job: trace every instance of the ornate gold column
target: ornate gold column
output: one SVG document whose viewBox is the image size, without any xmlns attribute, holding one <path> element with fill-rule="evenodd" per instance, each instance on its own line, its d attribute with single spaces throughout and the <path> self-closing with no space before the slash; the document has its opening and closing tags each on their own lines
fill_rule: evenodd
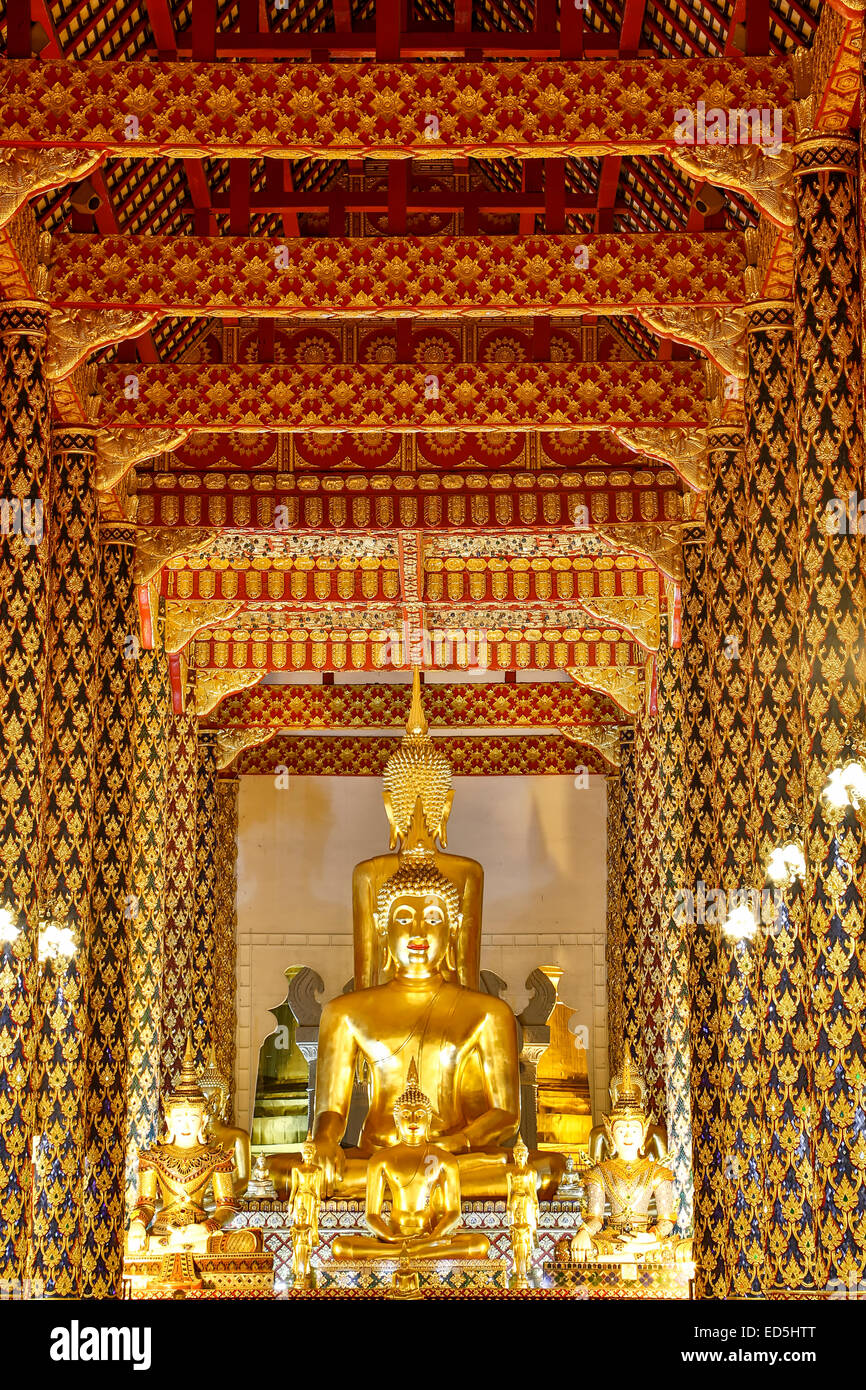
<svg viewBox="0 0 866 1390">
<path fill-rule="evenodd" d="M 185 711 L 168 716 L 168 771 L 166 837 L 166 908 L 160 1055 L 161 1095 L 168 1093 L 180 1068 L 187 1036 L 192 1027 L 192 956 L 191 945 L 194 929 L 196 884 L 197 724 L 193 699 L 188 699 Z"/>
<path fill-rule="evenodd" d="M 756 864 L 760 875 L 772 850 L 801 833 L 803 814 L 802 726 L 800 715 L 800 638 L 797 536 L 799 503 L 794 392 L 793 305 L 784 301 L 756 301 L 749 306 L 747 333 L 749 371 L 745 391 L 750 607 L 748 636 L 752 722 L 752 795 Z M 763 1273 L 764 1287 L 808 1288 L 814 1271 L 814 1210 L 811 1099 L 812 1078 L 809 951 L 804 931 L 802 894 L 796 889 L 778 896 L 765 915 L 760 1012 L 761 1051 L 758 1059 L 764 1116 L 762 1145 L 765 1174 L 766 1266 Z"/>
<path fill-rule="evenodd" d="M 137 654 L 137 617 L 133 579 L 134 527 L 104 524 L 100 530 L 101 606 L 102 625 L 99 667 L 99 695 L 94 721 L 97 726 L 96 767 L 96 824 L 88 1010 L 90 1023 L 87 1074 L 87 1150 L 82 1220 L 83 1262 L 82 1293 L 90 1297 L 114 1296 L 120 1291 L 125 1213 L 124 1188 L 127 1117 L 127 1058 L 129 991 L 128 931 L 131 859 L 134 683 Z"/>
<path fill-rule="evenodd" d="M 0 498 L 3 562 L 0 566 L 0 722 L 0 785 L 4 812 L 0 824 L 0 904 L 9 909 L 20 932 L 15 940 L 0 939 L 0 1191 L 0 1277 L 20 1279 L 25 1275 L 31 1179 L 31 1143 L 34 1115 L 32 1077 L 35 1054 L 38 927 L 38 847 L 41 829 L 48 566 L 47 546 L 39 540 L 40 514 L 48 516 L 49 433 L 50 403 L 44 368 L 46 313 L 41 303 L 9 303 L 0 307 Z"/>
<path fill-rule="evenodd" d="M 646 1077 L 648 1101 L 657 1120 L 664 1117 L 666 1108 L 664 995 L 665 984 L 660 921 L 659 810 L 659 771 L 656 742 L 656 717 L 642 707 L 635 720 L 635 784 L 636 870 L 638 894 L 637 947 L 640 984 L 640 1038 L 632 1054 Z"/>
<path fill-rule="evenodd" d="M 636 807 L 636 765 L 635 732 L 633 727 L 623 727 L 620 732 L 620 883 L 622 963 L 621 967 L 622 989 L 622 1040 L 635 1060 L 643 1058 L 640 952 L 639 931 L 639 894 Z M 621 1056 L 616 1059 L 615 1071 L 621 1064 Z"/>
<path fill-rule="evenodd" d="M 91 945 L 96 728 L 94 717 L 99 687 L 99 559 L 94 432 L 83 428 L 55 431 L 52 443 L 52 500 L 50 529 L 50 593 L 47 635 L 46 729 L 41 877 L 42 908 L 75 931 L 78 950 L 69 962 L 48 960 L 40 978 L 40 1030 L 36 1071 L 37 1111 L 33 1206 L 33 1274 L 58 1296 L 73 1296 L 79 1291 L 81 1272 L 81 1232 L 78 1218 L 82 1197 L 85 1147 L 87 1047 L 87 974 Z"/>
<path fill-rule="evenodd" d="M 693 1187 L 690 1093 L 689 992 L 689 927 L 682 909 L 682 889 L 686 880 L 687 847 L 686 792 L 686 761 L 682 646 L 675 648 L 670 645 L 668 624 L 663 621 L 658 659 L 658 713 L 656 733 L 659 808 L 658 821 L 659 873 L 660 883 L 659 922 L 663 964 L 662 1014 L 664 1029 L 664 1074 L 668 1146 L 678 1206 L 677 1231 L 682 1234 L 692 1231 Z"/>
<path fill-rule="evenodd" d="M 215 731 L 202 731 L 198 736 L 196 802 L 196 868 L 195 903 L 191 936 L 192 973 L 191 978 L 191 1013 L 196 1067 L 204 1068 L 213 1034 L 215 967 L 216 865 L 216 813 L 217 735 Z"/>
<path fill-rule="evenodd" d="M 236 925 L 238 778 L 218 780 L 216 784 L 215 877 L 213 1034 L 218 1069 L 230 1084 L 230 1103 L 233 1109 L 235 1088 L 236 974 Z"/>
<path fill-rule="evenodd" d="M 624 994 L 625 988 L 623 946 L 622 897 L 622 805 L 620 775 L 608 775 L 606 782 L 607 806 L 607 923 L 606 954 L 609 1074 L 612 1078 L 622 1065 L 624 1030 Z"/>
<path fill-rule="evenodd" d="M 692 1152 L 694 1175 L 694 1249 L 697 1297 L 713 1297 L 725 1292 L 724 1262 L 718 1239 L 722 1226 L 722 1184 L 724 1180 L 720 1142 L 721 1125 L 718 996 L 719 933 L 717 925 L 707 921 L 707 889 L 714 881 L 712 845 L 715 834 L 711 793 L 716 774 L 713 764 L 713 737 L 709 702 L 710 632 L 706 610 L 708 589 L 705 526 L 696 524 L 684 530 L 682 616 L 684 746 L 686 761 L 685 812 L 688 849 L 681 910 L 689 933 L 689 967 Z"/>
<path fill-rule="evenodd" d="M 864 541 L 849 503 L 863 498 L 861 317 L 857 201 L 857 136 L 847 133 L 805 136 L 795 150 L 794 311 L 794 366 L 800 506 L 798 545 L 801 596 L 800 673 L 804 742 L 807 875 L 805 907 L 811 970 L 812 1031 L 814 1036 L 814 1140 L 817 1217 L 816 1283 L 822 1287 L 829 1278 L 862 1280 L 866 1266 L 866 1146 L 864 1142 L 866 940 L 864 936 L 863 886 L 866 875 L 862 828 L 849 824 L 836 835 L 818 799 L 826 774 L 839 759 L 851 721 L 862 711 L 864 687 Z"/>
<path fill-rule="evenodd" d="M 713 776 L 711 791 L 714 826 L 713 880 L 704 913 L 717 963 L 718 1065 L 717 1172 L 700 1175 L 715 1190 L 708 1215 L 721 1261 L 707 1277 L 718 1292 L 743 1296 L 760 1291 L 764 1234 L 761 1094 L 757 1052 L 761 937 L 732 939 L 722 932 L 721 923 L 756 885 L 751 794 L 752 755 L 748 639 L 749 590 L 747 565 L 748 543 L 743 426 L 712 425 L 709 440 L 710 483 L 707 496 L 706 613 L 709 655 L 708 688 Z"/>
<path fill-rule="evenodd" d="M 168 727 L 171 705 L 169 673 L 164 647 L 163 617 L 161 613 L 154 617 L 154 649 L 141 651 L 136 666 L 133 747 L 133 839 L 129 919 L 130 979 L 128 1117 L 127 1140 L 127 1195 L 131 1200 L 137 1175 L 136 1156 L 159 1138 L 160 1062 L 164 948 L 166 925 L 166 838 L 168 766 Z"/>
</svg>

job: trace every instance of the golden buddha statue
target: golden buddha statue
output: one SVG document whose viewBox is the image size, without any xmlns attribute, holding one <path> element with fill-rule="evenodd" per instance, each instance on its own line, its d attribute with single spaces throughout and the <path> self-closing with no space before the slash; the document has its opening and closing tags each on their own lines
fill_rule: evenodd
<svg viewBox="0 0 866 1390">
<path fill-rule="evenodd" d="M 626 1053 L 617 1101 L 610 1115 L 603 1117 L 606 1136 L 613 1157 L 589 1169 L 584 1178 L 587 1196 L 586 1222 L 572 1238 L 572 1250 L 575 1260 L 632 1262 L 659 1259 L 690 1259 L 692 1243 L 672 1237 L 676 1216 L 672 1171 L 654 1158 L 643 1156 L 651 1119 L 645 1112 L 642 1089 L 632 1076 L 630 1055 Z M 657 1220 L 649 1225 L 649 1206 L 654 1197 Z M 606 1221 L 605 1202 L 611 1209 Z"/>
<path fill-rule="evenodd" d="M 318 1218 L 321 1199 L 323 1174 L 316 1161 L 315 1145 L 309 1137 L 302 1146 L 303 1162 L 293 1168 L 290 1201 L 290 1211 L 292 1218 L 291 1234 L 293 1250 L 292 1266 L 294 1288 L 308 1287 L 311 1256 L 319 1241 Z"/>
<path fill-rule="evenodd" d="M 338 1237 L 331 1250 L 335 1259 L 399 1259 L 404 1262 L 417 1259 L 461 1259 L 486 1258 L 490 1243 L 484 1234 L 459 1230 L 461 1219 L 460 1165 L 452 1153 L 429 1140 L 433 1109 L 429 1098 L 420 1088 L 415 1058 L 410 1063 L 406 1086 L 392 1107 L 397 1141 L 373 1155 L 367 1167 L 365 1218 L 372 1235 Z M 390 1216 L 384 1216 L 384 1202 L 390 1197 Z"/>
<path fill-rule="evenodd" d="M 431 852 L 422 847 L 403 852 L 400 869 L 381 886 L 376 905 L 380 957 L 388 963 L 390 977 L 382 984 L 344 994 L 326 1004 L 320 1019 L 314 1137 L 326 1195 L 359 1196 L 365 1191 L 369 1156 L 397 1142 L 394 1107 L 403 1085 L 407 1056 L 415 1054 L 421 1082 L 433 1098 L 432 1141 L 459 1157 L 462 1190 L 476 1194 L 504 1194 L 508 1154 L 501 1146 L 512 1139 L 519 1123 L 519 1090 L 516 1022 L 510 1007 L 501 999 L 466 987 L 445 975 L 448 964 L 453 967 L 460 926 L 459 891 L 439 870 Z M 344 1151 L 340 1145 L 346 1128 L 355 1074 L 363 1068 L 368 1079 L 370 1101 L 357 1149 Z M 294 1155 L 275 1155 L 271 1161 L 272 1173 L 289 1169 Z"/>
<path fill-rule="evenodd" d="M 645 1143 L 645 1152 L 647 1156 L 654 1156 L 662 1162 L 668 1157 L 666 1127 L 662 1124 L 650 1122 Z M 589 1138 L 588 1153 L 591 1164 L 599 1164 L 605 1159 L 613 1156 L 609 1148 L 604 1123 L 592 1128 Z M 647 1086 L 645 1078 L 634 1065 L 633 1060 L 629 1058 L 631 1084 L 639 1087 L 642 1103 L 646 1101 Z M 616 1105 L 622 1083 L 623 1071 L 619 1070 L 610 1081 L 609 1090 L 611 1105 Z"/>
<path fill-rule="evenodd" d="M 199 1075 L 199 1083 L 207 1099 L 206 1124 L 206 1136 L 234 1155 L 233 1180 L 233 1190 L 235 1197 L 243 1196 L 249 1184 L 251 1169 L 251 1143 L 249 1133 L 244 1129 L 229 1125 L 227 1117 L 230 1096 L 228 1083 L 217 1067 L 215 1045 L 211 1043 L 205 1068 Z"/>
<path fill-rule="evenodd" d="M 514 1164 L 507 1169 L 507 1208 L 511 1240 L 514 1271 L 514 1286 L 518 1288 L 528 1288 L 527 1272 L 531 1265 L 532 1253 L 537 1241 L 537 1231 L 539 1211 L 536 1172 L 528 1165 L 529 1151 L 522 1138 L 518 1138 L 513 1150 Z"/>
<path fill-rule="evenodd" d="M 357 864 L 353 873 L 354 987 L 359 990 L 384 982 L 389 976 L 389 962 L 379 954 L 380 935 L 376 925 L 376 906 L 382 886 L 399 868 L 400 853 L 407 843 L 418 803 L 421 811 L 421 822 L 436 866 L 456 887 L 461 922 L 451 961 L 443 964 L 442 975 L 477 990 L 479 986 L 483 871 L 478 861 L 446 852 L 446 830 L 453 800 L 452 775 L 449 761 L 431 739 L 421 703 L 420 673 L 416 668 L 405 735 L 385 766 L 383 798 L 390 829 L 390 852 Z"/>
<path fill-rule="evenodd" d="M 261 1232 L 249 1228 L 221 1236 L 222 1228 L 241 1207 L 233 1193 L 231 1153 L 205 1136 L 207 1099 L 196 1078 L 191 1040 L 189 1036 L 179 1079 L 165 1103 L 165 1139 L 139 1155 L 139 1177 L 137 1198 L 128 1234 L 127 1249 L 129 1254 L 155 1250 L 211 1251 L 229 1247 L 238 1252 L 261 1250 Z M 213 1190 L 214 1209 L 209 1212 L 205 1204 L 208 1188 Z"/>
</svg>

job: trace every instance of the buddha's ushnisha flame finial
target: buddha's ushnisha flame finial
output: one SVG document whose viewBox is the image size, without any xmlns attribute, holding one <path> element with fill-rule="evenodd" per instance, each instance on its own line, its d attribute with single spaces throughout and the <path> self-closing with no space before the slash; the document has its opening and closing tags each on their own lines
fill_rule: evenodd
<svg viewBox="0 0 866 1390">
<path fill-rule="evenodd" d="M 619 1118 L 628 1117 L 644 1117 L 643 1095 L 641 1087 L 634 1077 L 632 1060 L 630 1050 L 625 1048 L 621 1080 L 617 1092 L 617 1097 L 613 1110 L 613 1117 Z"/>
<path fill-rule="evenodd" d="M 432 1105 L 429 1098 L 420 1086 L 416 1058 L 413 1057 L 410 1062 L 407 1077 L 406 1087 L 395 1103 L 395 1108 L 409 1106 L 423 1106 L 432 1111 Z"/>
<path fill-rule="evenodd" d="M 427 736 L 429 728 L 421 700 L 421 689 L 420 670 L 416 667 L 413 672 L 412 693 L 409 712 L 406 724 L 406 731 L 408 736 L 416 738 Z"/>
<path fill-rule="evenodd" d="M 205 1095 L 201 1088 L 195 1066 L 192 1040 L 192 1036 L 188 1033 L 184 1056 L 181 1068 L 171 1093 L 169 1099 L 193 1101 L 204 1103 L 206 1099 Z"/>
</svg>

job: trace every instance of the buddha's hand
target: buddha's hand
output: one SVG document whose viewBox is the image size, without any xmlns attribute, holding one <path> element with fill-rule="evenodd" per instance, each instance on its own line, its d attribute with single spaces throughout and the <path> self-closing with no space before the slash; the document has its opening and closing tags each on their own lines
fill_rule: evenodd
<svg viewBox="0 0 866 1390">
<path fill-rule="evenodd" d="M 143 1221 L 135 1219 L 130 1224 L 127 1243 L 127 1248 L 130 1253 L 139 1253 L 145 1249 L 147 1241 L 146 1227 Z"/>
<path fill-rule="evenodd" d="M 324 1139 L 317 1139 L 315 1143 L 316 1155 L 314 1160 L 323 1173 L 323 1196 L 331 1197 L 343 1174 L 345 1162 L 345 1156 L 339 1143 Z"/>
<path fill-rule="evenodd" d="M 593 1251 L 594 1247 L 592 1239 L 585 1226 L 579 1228 L 574 1234 L 571 1241 L 571 1255 L 574 1260 L 580 1262 L 585 1261 Z"/>
</svg>

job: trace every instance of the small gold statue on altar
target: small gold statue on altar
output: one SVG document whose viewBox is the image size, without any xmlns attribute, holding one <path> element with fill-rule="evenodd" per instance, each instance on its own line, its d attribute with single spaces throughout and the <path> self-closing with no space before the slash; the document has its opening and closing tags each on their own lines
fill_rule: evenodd
<svg viewBox="0 0 866 1390">
<path fill-rule="evenodd" d="M 236 1198 L 245 1195 L 250 1179 L 251 1161 L 251 1140 L 247 1130 L 228 1124 L 228 1113 L 230 1096 L 229 1085 L 217 1066 L 215 1047 L 212 1042 L 209 1051 L 206 1066 L 199 1076 L 199 1083 L 207 1099 L 206 1126 L 205 1130 L 207 1138 L 217 1143 L 228 1152 L 234 1154 L 233 1189 Z"/>
<path fill-rule="evenodd" d="M 672 1235 L 676 1218 L 672 1171 L 655 1159 L 643 1156 L 651 1121 L 644 1108 L 642 1088 L 633 1080 L 630 1055 L 626 1053 L 617 1100 L 610 1115 L 604 1117 L 605 1132 L 613 1157 L 589 1169 L 584 1178 L 587 1195 L 587 1219 L 572 1238 L 572 1250 L 575 1260 L 633 1263 L 658 1260 L 690 1260 L 692 1242 L 679 1240 Z M 649 1207 L 654 1197 L 657 1220 L 650 1226 Z M 605 1202 L 611 1209 L 605 1222 Z"/>
<path fill-rule="evenodd" d="M 454 1155 L 428 1140 L 433 1106 L 420 1087 L 415 1059 L 411 1061 L 406 1086 L 393 1107 L 398 1142 L 373 1155 L 368 1164 L 365 1217 L 371 1235 L 339 1237 L 332 1246 L 334 1259 L 403 1259 L 486 1259 L 490 1243 L 485 1235 L 459 1230 L 461 1219 L 459 1167 Z M 391 1203 L 390 1217 L 385 1217 L 382 1210 L 389 1194 Z"/>
<path fill-rule="evenodd" d="M 539 1207 L 537 1189 L 537 1176 L 534 1169 L 528 1165 L 529 1151 L 522 1138 L 518 1138 L 513 1150 L 514 1164 L 507 1169 L 507 1207 L 511 1239 L 514 1273 L 513 1287 L 528 1288 L 527 1272 L 531 1265 L 533 1251 L 537 1242 Z"/>
<path fill-rule="evenodd" d="M 293 1251 L 292 1263 L 294 1288 L 308 1288 L 310 1279 L 310 1265 L 312 1254 L 319 1241 L 318 1217 L 322 1194 L 323 1172 L 316 1162 L 316 1147 L 309 1136 L 302 1146 L 303 1162 L 292 1169 L 292 1179 L 289 1203 L 292 1220 L 291 1234 Z"/>
<path fill-rule="evenodd" d="M 235 1252 L 261 1250 L 261 1232 L 250 1228 L 222 1236 L 222 1228 L 241 1207 L 232 1190 L 232 1154 L 205 1137 L 207 1099 L 197 1080 L 193 1058 L 191 1037 L 188 1041 L 179 1079 L 165 1103 L 165 1140 L 140 1153 L 138 1192 L 128 1235 L 127 1250 L 131 1255 L 146 1251 L 210 1251 L 222 1249 L 228 1241 Z M 213 1192 L 214 1208 L 209 1212 L 205 1204 L 208 1188 Z"/>
</svg>

